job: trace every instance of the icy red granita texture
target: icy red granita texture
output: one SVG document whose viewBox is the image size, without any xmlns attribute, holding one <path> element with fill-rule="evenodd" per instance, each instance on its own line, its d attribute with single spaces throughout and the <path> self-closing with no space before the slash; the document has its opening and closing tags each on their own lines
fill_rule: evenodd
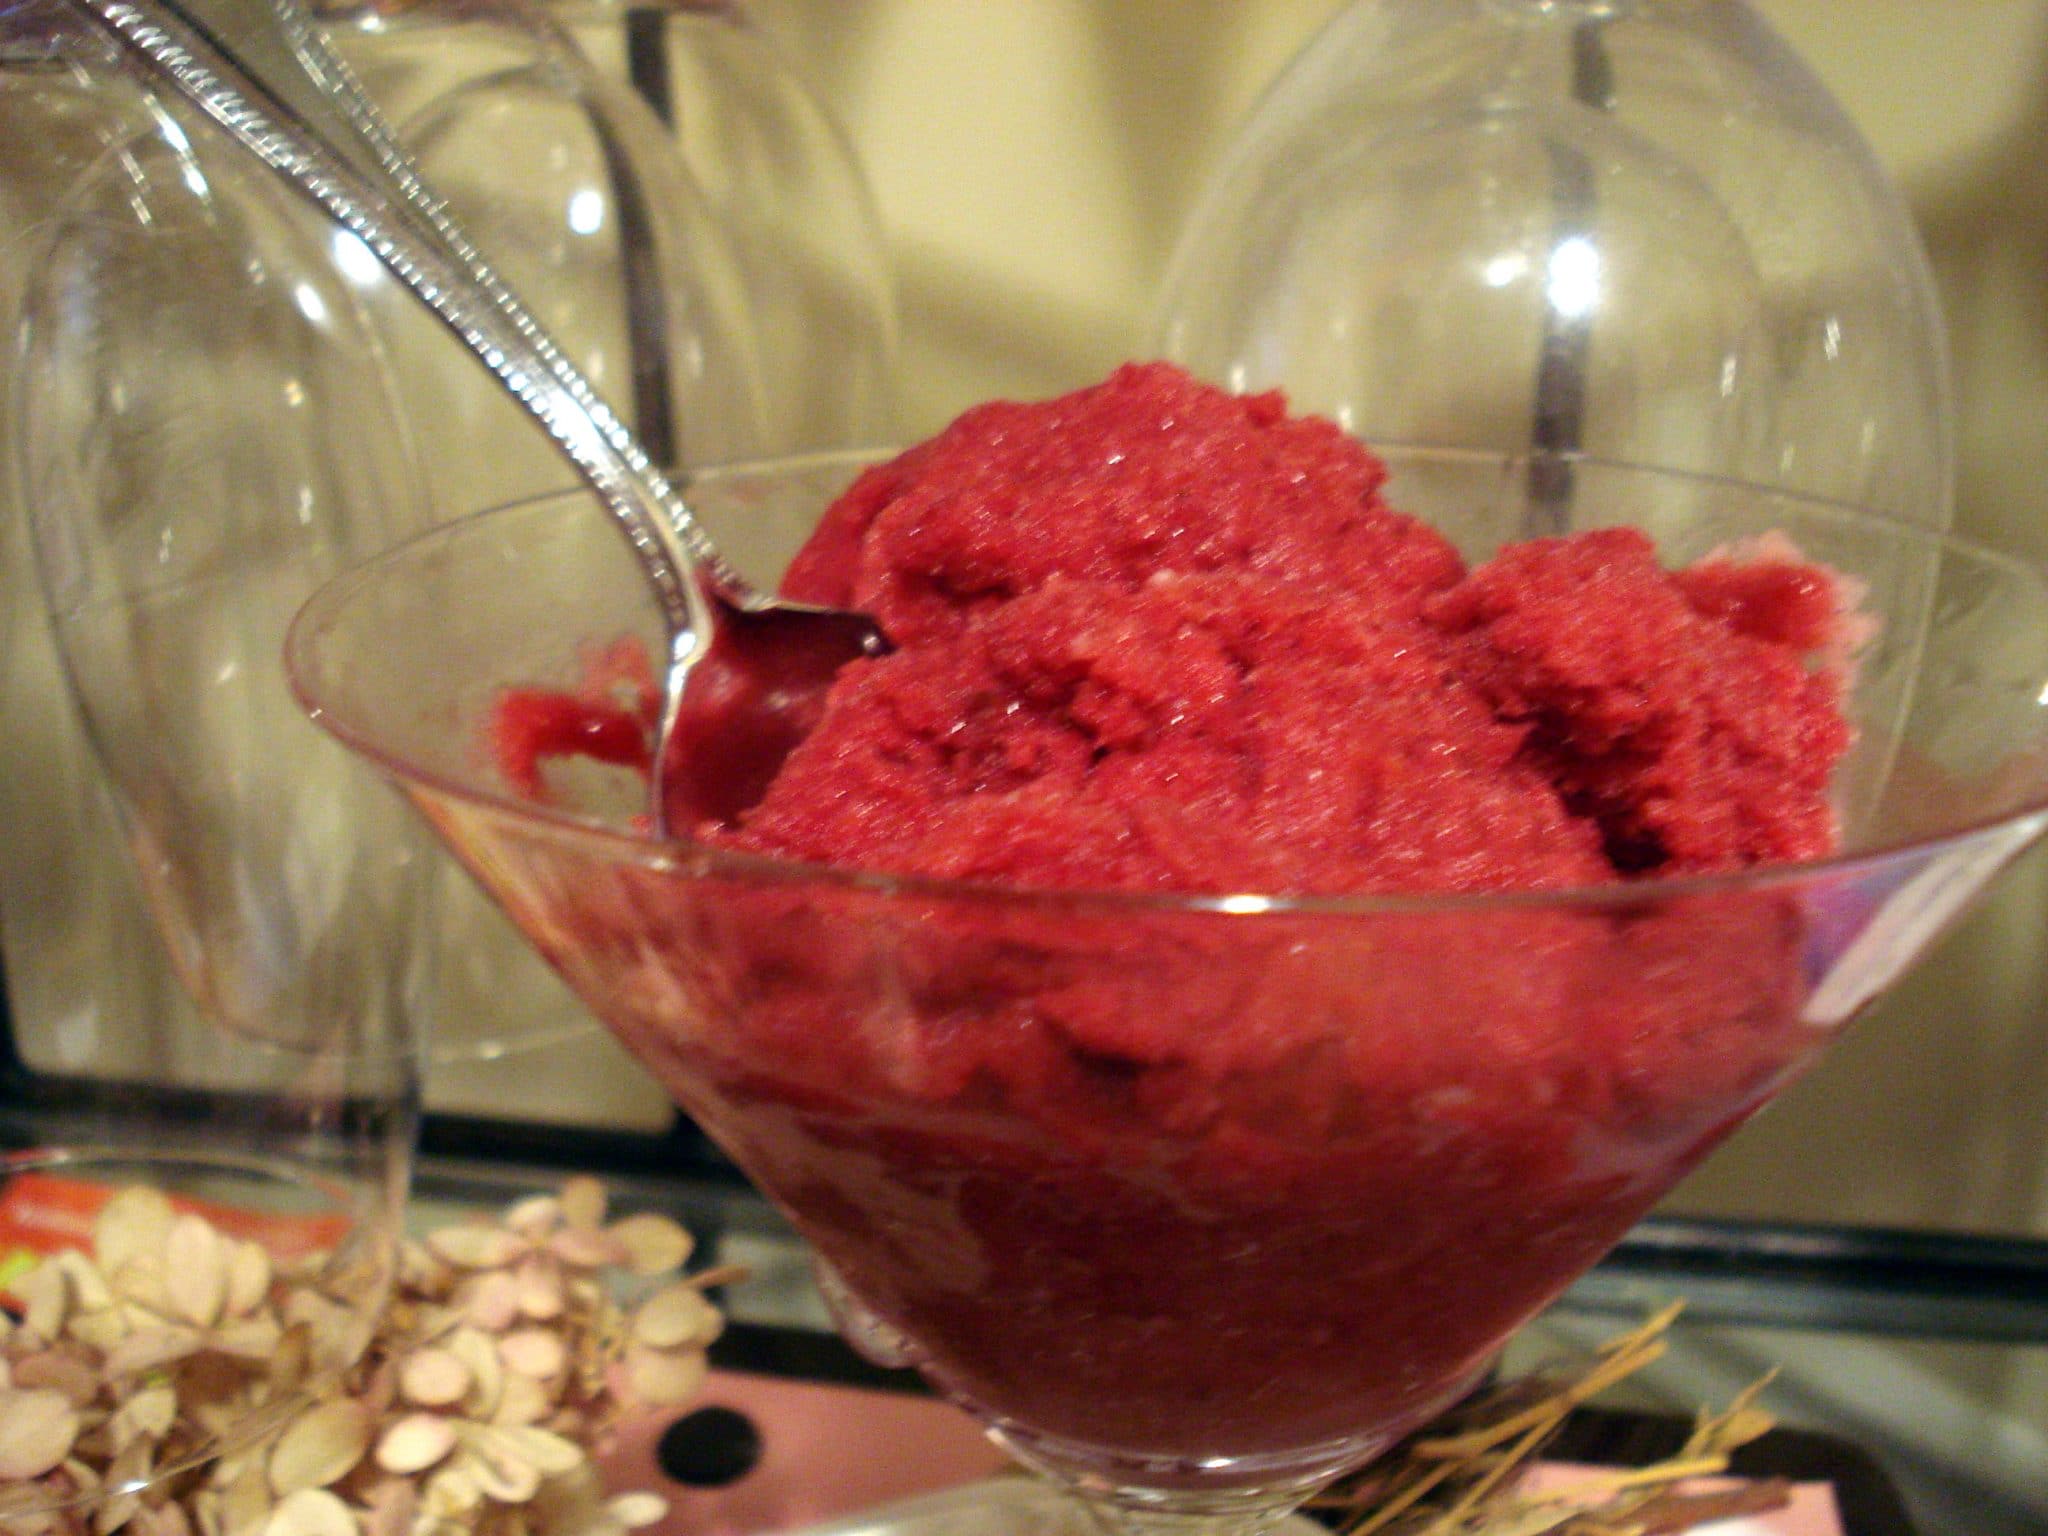
<svg viewBox="0 0 2048 1536">
<path fill-rule="evenodd" d="M 1626 527 L 1513 545 L 1471 568 L 1442 536 L 1386 504 L 1382 462 L 1330 422 L 1289 415 L 1279 395 L 1232 396 L 1154 363 L 1051 402 L 979 406 L 932 440 L 864 473 L 828 511 L 784 582 L 791 595 L 872 613 L 895 649 L 842 671 L 815 727 L 748 810 L 698 827 L 699 841 L 788 861 L 970 883 L 902 892 L 758 878 L 736 867 L 553 893 L 545 946 L 684 1105 L 789 1210 L 865 1305 L 910 1336 L 940 1383 L 1042 1439 L 1160 1458 L 1264 1457 L 1303 1467 L 1400 1431 L 1456 1391 L 1508 1331 L 1611 1245 L 1673 1179 L 1751 1111 L 1805 1053 L 1800 914 L 1766 889 L 1670 886 L 1667 878 L 1822 856 L 1834 845 L 1829 776 L 1849 743 L 1839 668 L 1814 664 L 1841 638 L 1843 595 L 1833 575 L 1772 542 L 1667 573 L 1644 535 Z M 558 752 L 644 763 L 647 698 L 618 699 L 615 674 L 583 696 L 508 695 L 495 726 L 501 762 L 532 793 Z M 1334 898 L 1323 906 L 1241 900 L 1190 911 L 1184 894 Z M 621 988 L 616 956 L 630 944 L 644 984 Z M 1430 908 L 1361 898 L 1452 896 Z"/>
</svg>

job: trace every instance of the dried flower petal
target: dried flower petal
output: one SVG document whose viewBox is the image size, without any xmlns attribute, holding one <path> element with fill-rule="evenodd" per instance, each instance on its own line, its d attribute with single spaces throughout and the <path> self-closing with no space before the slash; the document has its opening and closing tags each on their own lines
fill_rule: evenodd
<svg viewBox="0 0 2048 1536">
<path fill-rule="evenodd" d="M 100 1470 L 81 1460 L 75 1454 L 64 1462 L 61 1473 L 81 1495 L 88 1497 L 95 1495 L 104 1482 Z"/>
<path fill-rule="evenodd" d="M 165 1194 L 146 1186 L 131 1186 L 116 1193 L 100 1210 L 94 1222 L 94 1256 L 102 1273 L 115 1274 L 135 1258 L 161 1253 L 177 1215 Z"/>
<path fill-rule="evenodd" d="M 606 1231 L 569 1225 L 548 1238 L 547 1250 L 566 1264 L 579 1269 L 595 1269 L 624 1264 L 627 1256 L 625 1244 Z"/>
<path fill-rule="evenodd" d="M 302 1413 L 287 1426 L 271 1449 L 266 1469 L 272 1491 L 284 1498 L 303 1490 L 327 1487 L 355 1468 L 370 1445 L 372 1430 L 369 1414 L 362 1404 L 347 1399 L 320 1403 Z"/>
<path fill-rule="evenodd" d="M 398 1391 L 407 1402 L 424 1407 L 447 1407 L 460 1401 L 475 1381 L 472 1371 L 457 1355 L 444 1348 L 430 1347 L 413 1351 L 399 1364 Z"/>
<path fill-rule="evenodd" d="M 476 1329 L 463 1326 L 449 1336 L 446 1346 L 470 1371 L 473 1384 L 464 1401 L 467 1408 L 478 1417 L 488 1419 L 494 1412 L 501 1393 L 505 1373 L 493 1339 Z"/>
<path fill-rule="evenodd" d="M 75 1250 L 61 1250 L 47 1261 L 62 1271 L 69 1282 L 74 1306 L 83 1311 L 99 1311 L 114 1305 L 113 1294 L 103 1274 L 86 1255 Z"/>
<path fill-rule="evenodd" d="M 696 1394 L 708 1374 L 708 1364 L 702 1352 L 678 1353 L 635 1345 L 628 1350 L 624 1364 L 627 1383 L 635 1401 L 652 1405 L 669 1405 L 684 1402 Z"/>
<path fill-rule="evenodd" d="M 288 1332 L 294 1325 L 303 1325 L 307 1348 L 309 1370 L 341 1363 L 335 1358 L 344 1342 L 353 1337 L 355 1323 L 347 1306 L 312 1289 L 293 1289 L 284 1302 L 282 1319 Z"/>
<path fill-rule="evenodd" d="M 137 1536 L 192 1536 L 192 1525 L 183 1507 L 176 1503 L 167 1502 L 156 1505 L 144 1505 L 137 1512 L 131 1527 Z"/>
<path fill-rule="evenodd" d="M 671 1218 L 655 1213 L 640 1213 L 621 1219 L 609 1228 L 610 1234 L 624 1246 L 628 1270 L 637 1275 L 650 1276 L 676 1270 L 686 1262 L 694 1248 L 694 1242 L 688 1231 Z"/>
<path fill-rule="evenodd" d="M 635 1491 L 618 1495 L 607 1501 L 606 1510 L 615 1519 L 630 1530 L 651 1526 L 665 1517 L 668 1512 L 668 1502 L 655 1493 Z"/>
<path fill-rule="evenodd" d="M 207 1336 L 206 1346 L 224 1354 L 248 1361 L 266 1361 L 273 1357 L 282 1342 L 284 1328 L 274 1319 L 265 1314 L 226 1323 L 213 1329 Z"/>
<path fill-rule="evenodd" d="M 423 1243 L 408 1237 L 401 1243 L 397 1281 L 401 1289 L 414 1295 L 435 1296 L 441 1295 L 453 1273 L 449 1267 L 429 1251 Z"/>
<path fill-rule="evenodd" d="M 268 1299 L 273 1279 L 273 1266 L 269 1253 L 259 1242 L 243 1241 L 234 1245 L 228 1264 L 224 1307 L 227 1313 L 234 1316 L 247 1316 Z"/>
<path fill-rule="evenodd" d="M 110 1432 L 118 1447 L 137 1435 L 160 1440 L 167 1436 L 176 1422 L 178 1406 L 177 1391 L 169 1384 L 159 1383 L 138 1388 L 123 1399 L 110 1421 Z"/>
<path fill-rule="evenodd" d="M 452 1423 L 441 1415 L 415 1412 L 389 1426 L 378 1440 L 374 1456 L 377 1465 L 385 1471 L 402 1476 L 409 1476 L 424 1471 L 442 1461 L 457 1445 L 457 1436 Z"/>
<path fill-rule="evenodd" d="M 549 1380 L 561 1374 L 568 1364 L 567 1348 L 558 1334 L 541 1328 L 527 1327 L 506 1334 L 498 1343 L 499 1354 L 508 1369 L 520 1375 L 539 1380 Z"/>
<path fill-rule="evenodd" d="M 133 1256 L 117 1267 L 106 1270 L 110 1285 L 119 1301 L 153 1314 L 168 1314 L 171 1310 L 161 1250 L 153 1249 Z M 138 1326 L 146 1325 L 138 1320 Z"/>
<path fill-rule="evenodd" d="M 398 1373 L 394 1363 L 378 1354 L 373 1354 L 365 1362 L 354 1378 L 354 1396 L 375 1415 L 382 1415 L 391 1411 L 399 1404 Z"/>
<path fill-rule="evenodd" d="M 84 1360 L 53 1347 L 12 1361 L 9 1385 L 19 1390 L 44 1389 L 60 1392 L 74 1407 L 84 1407 L 98 1398 L 100 1387 L 100 1372 Z"/>
<path fill-rule="evenodd" d="M 94 1512 L 94 1530 L 104 1536 L 122 1528 L 142 1507 L 141 1490 L 150 1482 L 154 1469 L 154 1448 L 150 1442 L 138 1438 L 123 1446 L 113 1457 L 102 1483 L 101 1500 Z"/>
<path fill-rule="evenodd" d="M 501 1268 L 516 1261 L 526 1249 L 526 1243 L 515 1234 L 498 1227 L 478 1223 L 440 1228 L 427 1236 L 426 1245 L 434 1256 L 459 1269 L 480 1270 Z"/>
<path fill-rule="evenodd" d="M 93 1510 L 92 1528 L 97 1536 L 108 1536 L 124 1527 L 143 1507 L 140 1493 L 131 1489 L 102 1499 Z"/>
<path fill-rule="evenodd" d="M 464 1467 L 446 1466 L 430 1475 L 423 1487 L 420 1516 L 426 1520 L 460 1523 L 479 1508 L 483 1501 L 483 1495 L 473 1476 Z"/>
<path fill-rule="evenodd" d="M 263 1536 L 358 1536 L 360 1529 L 356 1516 L 341 1499 L 324 1489 L 310 1488 L 293 1493 L 279 1503 L 263 1528 Z"/>
<path fill-rule="evenodd" d="M 104 1355 L 102 1370 L 108 1378 L 117 1378 L 151 1372 L 194 1354 L 202 1346 L 202 1336 L 193 1329 L 163 1326 L 139 1330 L 124 1337 Z"/>
<path fill-rule="evenodd" d="M 170 1229 L 165 1246 L 165 1289 L 173 1311 L 184 1320 L 206 1329 L 218 1321 L 226 1298 L 229 1253 L 217 1230 L 201 1216 L 186 1214 L 175 1219 Z"/>
<path fill-rule="evenodd" d="M 488 1418 L 494 1424 L 511 1426 L 536 1424 L 549 1416 L 556 1406 L 555 1384 L 514 1372 L 505 1375 L 502 1393 Z"/>
<path fill-rule="evenodd" d="M 516 1322 L 521 1314 L 520 1286 L 513 1273 L 503 1270 L 494 1270 L 476 1275 L 465 1287 L 462 1300 L 466 1316 L 478 1326 L 493 1332 L 502 1331 Z"/>
<path fill-rule="evenodd" d="M 564 1223 L 571 1228 L 593 1231 L 603 1223 L 608 1203 L 608 1195 L 601 1181 L 586 1175 L 577 1175 L 566 1180 L 559 1196 Z"/>
<path fill-rule="evenodd" d="M 464 1425 L 459 1432 L 463 1453 L 463 1468 L 484 1496 L 499 1503 L 520 1504 L 529 1501 L 538 1493 L 542 1479 L 540 1470 L 503 1431 L 490 1426 Z"/>
<path fill-rule="evenodd" d="M 272 1356 L 271 1380 L 281 1393 L 294 1392 L 304 1379 L 312 1362 L 312 1331 L 310 1323 L 292 1322 L 283 1328 Z"/>
<path fill-rule="evenodd" d="M 567 1288 L 558 1267 L 536 1255 L 524 1260 L 513 1273 L 519 1315 L 538 1321 L 547 1321 L 561 1317 L 567 1308 Z"/>
<path fill-rule="evenodd" d="M 546 1477 L 559 1477 L 573 1473 L 586 1464 L 583 1449 L 563 1436 L 543 1429 L 529 1427 L 503 1427 L 493 1432 L 533 1465 Z"/>
<path fill-rule="evenodd" d="M 63 1393 L 49 1389 L 9 1390 L 0 1393 L 0 1479 L 25 1480 L 39 1477 L 61 1465 L 70 1452 L 81 1427 L 78 1411 Z"/>
<path fill-rule="evenodd" d="M 267 1478 L 260 1465 L 250 1464 L 237 1476 L 227 1481 L 219 1505 L 222 1528 L 232 1536 L 259 1530 L 266 1525 L 274 1506 Z"/>
<path fill-rule="evenodd" d="M 504 1225 L 530 1242 L 542 1241 L 564 1222 L 563 1201 L 557 1196 L 543 1193 L 520 1200 L 507 1209 L 502 1219 Z"/>
<path fill-rule="evenodd" d="M 131 1323 L 123 1310 L 117 1307 L 98 1311 L 78 1313 L 66 1325 L 66 1337 L 73 1343 L 103 1354 L 110 1350 L 132 1331 Z"/>
<path fill-rule="evenodd" d="M 364 1536 L 409 1536 L 420 1501 L 417 1484 L 403 1477 L 392 1477 L 381 1481 L 370 1490 L 364 1502 Z"/>
<path fill-rule="evenodd" d="M 12 1283 L 11 1289 L 22 1307 L 21 1328 L 44 1341 L 54 1341 L 62 1336 L 66 1318 L 70 1310 L 72 1293 L 68 1278 L 58 1266 L 46 1262 L 39 1264 Z"/>
<path fill-rule="evenodd" d="M 640 1307 L 633 1317 L 632 1331 L 635 1342 L 659 1349 L 668 1349 L 707 1344 L 717 1337 L 722 1327 L 720 1314 L 696 1287 L 686 1282 L 678 1282 L 659 1291 Z"/>
</svg>

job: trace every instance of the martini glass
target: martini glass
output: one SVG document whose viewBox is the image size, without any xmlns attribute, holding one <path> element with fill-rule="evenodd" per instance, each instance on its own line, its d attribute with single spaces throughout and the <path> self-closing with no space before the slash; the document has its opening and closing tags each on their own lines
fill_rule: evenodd
<svg viewBox="0 0 2048 1536">
<path fill-rule="evenodd" d="M 294 687 L 321 723 L 392 778 L 576 991 L 809 1238 L 856 1344 L 923 1372 L 1029 1465 L 1072 1491 L 1075 1530 L 1257 1532 L 1459 1396 L 1511 1332 L 1599 1258 L 1674 1181 L 1805 1067 L 2048 820 L 2048 592 L 2033 569 L 1900 521 L 1735 483 L 1576 462 L 1572 523 L 1642 525 L 1674 564 L 1773 530 L 1862 584 L 1880 628 L 1861 653 L 1853 706 L 1862 736 L 1838 780 L 1845 851 L 1815 864 L 1543 894 L 1303 899 L 1267 892 L 1172 896 L 1011 889 L 847 872 L 646 837 L 633 824 L 646 792 L 633 776 L 577 763 L 535 804 L 497 777 L 486 739 L 491 706 L 507 687 L 575 686 L 596 649 L 635 633 L 659 656 L 660 622 L 604 520 L 581 496 L 530 502 L 447 526 L 332 583 L 301 613 L 287 647 Z M 1527 465 L 1489 453 L 1417 449 L 1391 454 L 1391 499 L 1481 555 L 1525 522 Z M 817 458 L 711 474 L 691 488 L 721 542 L 771 569 L 856 465 Z"/>
</svg>

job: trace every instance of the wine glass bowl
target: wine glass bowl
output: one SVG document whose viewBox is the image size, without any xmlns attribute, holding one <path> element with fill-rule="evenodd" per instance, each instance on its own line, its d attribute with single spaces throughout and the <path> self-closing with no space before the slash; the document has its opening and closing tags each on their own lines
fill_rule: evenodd
<svg viewBox="0 0 2048 1536">
<path fill-rule="evenodd" d="M 1782 486 L 1946 527 L 1950 514 L 1953 416 L 1943 329 L 1930 268 L 1903 196 L 1826 87 L 1744 0 L 1351 0 L 1273 83 L 1221 156 L 1179 236 L 1151 336 L 1156 350 L 1242 392 L 1284 385 L 1297 408 L 1332 416 L 1369 441 L 1417 440 L 1509 451 L 1575 451 Z"/>
<path fill-rule="evenodd" d="M 2048 594 L 2032 569 L 1894 519 L 1728 481 L 1579 460 L 1572 475 L 1574 526 L 1642 525 L 1674 564 L 1772 532 L 1857 582 L 1875 626 L 1849 699 L 1860 737 L 1840 776 L 1841 853 L 1814 863 L 1557 892 L 1301 898 L 1278 892 L 1172 895 L 1010 889 L 804 865 L 640 833 L 638 780 L 578 769 L 527 801 L 496 775 L 487 722 L 505 688 L 577 685 L 594 646 L 660 630 L 630 565 L 580 497 L 525 503 L 452 524 L 340 578 L 301 612 L 286 650 L 295 689 L 320 722 L 394 780 L 556 970 L 815 1245 L 856 1339 L 911 1364 L 985 1420 L 1020 1459 L 1128 1517 L 1260 1530 L 1324 1481 L 1363 1461 L 1466 1389 L 1507 1335 L 1598 1259 L 1671 1184 L 1802 1070 L 2048 817 Z M 1533 490 L 1525 462 L 1479 451 L 1391 451 L 1389 498 L 1481 556 L 1522 527 Z M 859 462 L 830 456 L 708 473 L 691 488 L 714 532 L 769 574 Z"/>
</svg>

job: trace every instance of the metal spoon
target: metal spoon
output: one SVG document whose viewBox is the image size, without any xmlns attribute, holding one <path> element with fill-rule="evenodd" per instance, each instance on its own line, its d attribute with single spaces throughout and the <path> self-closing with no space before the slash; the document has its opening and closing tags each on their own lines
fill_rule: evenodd
<svg viewBox="0 0 2048 1536">
<path fill-rule="evenodd" d="M 779 600 L 752 587 L 717 551 L 676 489 L 424 185 L 368 97 L 295 0 L 72 0 L 148 68 L 359 239 L 470 348 L 543 426 L 619 524 L 656 595 L 671 642 L 650 775 L 652 820 L 658 834 L 671 828 L 673 808 L 699 815 L 737 810 L 728 786 L 670 763 L 690 674 L 715 648 L 755 689 L 767 735 L 741 752 L 756 760 L 785 750 L 822 687 L 845 661 L 886 648 L 866 615 Z M 663 790 L 668 772 L 679 776 L 675 807 Z"/>
</svg>

